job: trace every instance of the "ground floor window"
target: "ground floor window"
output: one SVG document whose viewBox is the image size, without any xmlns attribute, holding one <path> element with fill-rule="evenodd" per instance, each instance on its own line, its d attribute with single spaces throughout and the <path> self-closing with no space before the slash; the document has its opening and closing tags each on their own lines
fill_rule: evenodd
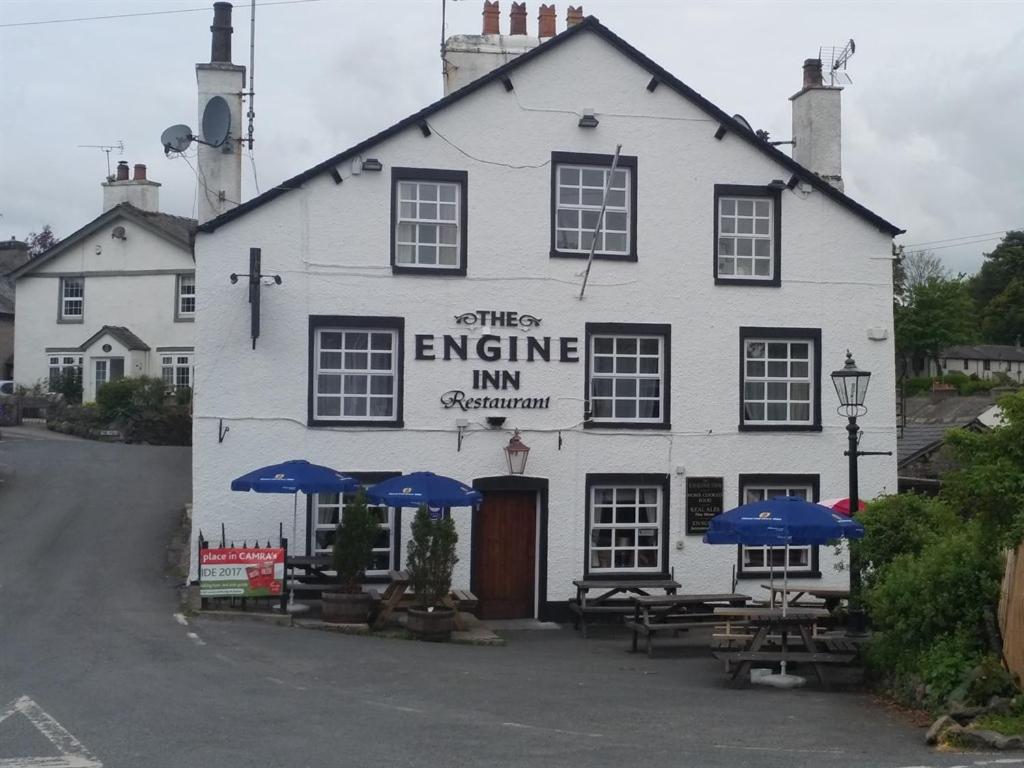
<svg viewBox="0 0 1024 768">
<path fill-rule="evenodd" d="M 596 575 L 604 573 L 661 573 L 664 569 L 664 552 L 667 517 L 667 483 L 662 475 L 587 475 L 588 511 L 588 550 L 587 573 Z"/>
<path fill-rule="evenodd" d="M 791 496 L 814 501 L 818 498 L 818 476 L 766 476 L 740 475 L 740 503 L 746 504 L 781 496 Z M 753 546 L 740 546 L 739 551 L 739 561 L 738 574 L 742 576 L 763 576 L 774 570 L 781 572 L 787 565 L 787 549 L 783 547 Z M 818 574 L 818 552 L 816 546 L 789 546 L 788 551 L 788 568 L 790 575 L 808 576 Z"/>
<path fill-rule="evenodd" d="M 56 391 L 59 387 L 60 380 L 66 375 L 72 375 L 79 385 L 82 381 L 82 374 L 83 358 L 78 355 L 57 354 L 48 356 L 48 385 L 51 392 Z"/>
<path fill-rule="evenodd" d="M 192 354 L 178 354 L 161 355 L 161 374 L 164 384 L 171 389 L 192 388 Z"/>
<path fill-rule="evenodd" d="M 312 502 L 311 551 L 317 555 L 330 554 L 337 527 L 344 514 L 344 509 L 354 500 L 355 494 L 326 493 L 314 496 Z M 394 568 L 396 545 L 396 509 L 389 507 L 370 504 L 370 510 L 377 516 L 379 528 L 370 561 L 365 572 L 367 577 L 386 576 Z"/>
</svg>

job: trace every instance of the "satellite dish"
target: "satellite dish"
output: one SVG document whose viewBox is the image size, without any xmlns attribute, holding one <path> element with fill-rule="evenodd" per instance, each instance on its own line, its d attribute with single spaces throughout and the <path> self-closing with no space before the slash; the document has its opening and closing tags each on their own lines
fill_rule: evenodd
<svg viewBox="0 0 1024 768">
<path fill-rule="evenodd" d="M 733 114 L 733 118 L 750 131 L 753 132 L 752 128 L 748 121 L 740 114 Z"/>
<path fill-rule="evenodd" d="M 215 147 L 221 146 L 227 139 L 230 130 L 231 116 L 229 105 L 222 96 L 214 96 L 208 101 L 203 113 L 202 122 L 202 132 L 204 142 Z"/>
<path fill-rule="evenodd" d="M 160 139 L 166 154 L 172 151 L 177 152 L 183 152 L 190 146 L 192 139 L 192 132 L 190 126 L 179 124 L 170 127 L 163 132 Z"/>
</svg>

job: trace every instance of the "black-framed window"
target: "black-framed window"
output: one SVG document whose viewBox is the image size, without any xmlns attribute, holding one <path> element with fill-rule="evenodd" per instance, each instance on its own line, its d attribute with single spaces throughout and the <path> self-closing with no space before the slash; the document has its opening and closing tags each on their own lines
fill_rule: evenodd
<svg viewBox="0 0 1024 768">
<path fill-rule="evenodd" d="M 988 358 L 983 361 L 983 370 L 985 371 L 989 371 L 991 367 L 991 362 Z"/>
<path fill-rule="evenodd" d="M 781 285 L 781 191 L 769 186 L 723 185 L 714 186 L 714 276 L 716 284 L 776 286 Z"/>
<path fill-rule="evenodd" d="M 752 547 L 740 545 L 738 549 L 737 574 L 738 578 L 763 578 L 774 571 L 781 574 L 786 565 L 788 555 L 789 575 L 801 578 L 820 578 L 819 549 L 818 545 L 796 546 L 784 547 L 756 546 Z M 815 502 L 819 500 L 820 479 L 818 474 L 739 474 L 739 503 L 743 505 L 779 496 L 794 496 Z"/>
<path fill-rule="evenodd" d="M 587 258 L 594 240 L 606 182 L 610 173 L 613 156 L 600 154 L 553 152 L 551 166 L 551 257 Z M 611 179 L 606 210 L 594 255 L 598 259 L 636 261 L 637 161 L 636 156 L 620 156 L 615 175 Z"/>
<path fill-rule="evenodd" d="M 310 315 L 309 344 L 308 423 L 312 426 L 374 426 L 403 427 L 404 318 L 368 316 L 334 316 Z"/>
<path fill-rule="evenodd" d="M 671 326 L 667 324 L 637 323 L 586 323 L 585 401 L 588 417 L 585 427 L 670 429 L 671 367 Z"/>
<path fill-rule="evenodd" d="M 821 330 L 812 328 L 778 328 L 740 327 L 739 372 L 740 431 L 821 431 Z"/>
<path fill-rule="evenodd" d="M 466 171 L 397 167 L 392 170 L 391 230 L 391 263 L 393 272 L 402 274 L 466 275 L 467 262 L 468 176 Z"/>
<path fill-rule="evenodd" d="M 587 514 L 585 560 L 585 572 L 588 577 L 620 577 L 625 574 L 649 575 L 667 575 L 667 545 L 670 503 L 668 474 L 588 473 L 586 477 L 586 496 Z"/>
<path fill-rule="evenodd" d="M 84 319 L 84 285 L 85 279 L 81 277 L 60 277 L 59 282 L 59 294 L 58 323 L 82 323 Z"/>
</svg>

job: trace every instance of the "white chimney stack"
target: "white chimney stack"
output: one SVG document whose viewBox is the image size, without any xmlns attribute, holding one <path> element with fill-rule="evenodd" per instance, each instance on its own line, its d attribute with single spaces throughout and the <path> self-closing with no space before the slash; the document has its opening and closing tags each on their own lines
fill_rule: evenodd
<svg viewBox="0 0 1024 768">
<path fill-rule="evenodd" d="M 129 167 L 127 161 L 119 161 L 115 176 L 102 183 L 103 191 L 103 213 L 122 203 L 128 203 L 142 211 L 153 212 L 159 212 L 159 192 L 160 184 L 147 179 L 146 165 L 137 163 L 134 167 L 134 177 L 129 179 Z"/>
<path fill-rule="evenodd" d="M 823 85 L 821 59 L 806 59 L 803 66 L 803 88 L 791 98 L 792 106 L 792 134 L 794 141 L 792 158 L 838 189 L 844 191 L 841 170 L 841 87 Z"/>
<path fill-rule="evenodd" d="M 205 110 L 211 99 L 220 95 L 227 103 L 230 114 L 228 138 L 218 146 L 199 143 L 197 153 L 200 180 L 198 215 L 199 223 L 203 223 L 237 206 L 241 201 L 242 109 L 242 96 L 245 86 L 245 67 L 231 64 L 232 4 L 227 2 L 215 2 L 214 7 L 214 19 L 212 27 L 211 62 L 197 64 L 199 138 L 208 142 L 208 137 L 202 135 Z"/>
</svg>

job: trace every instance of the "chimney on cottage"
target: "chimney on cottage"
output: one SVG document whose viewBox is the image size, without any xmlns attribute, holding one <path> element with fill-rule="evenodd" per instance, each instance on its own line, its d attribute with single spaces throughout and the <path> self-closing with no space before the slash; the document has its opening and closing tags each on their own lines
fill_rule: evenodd
<svg viewBox="0 0 1024 768">
<path fill-rule="evenodd" d="M 29 261 L 30 256 L 28 243 L 23 241 L 18 240 L 12 235 L 9 241 L 0 241 L 0 278 L 20 267 Z"/>
<path fill-rule="evenodd" d="M 566 22 L 567 29 L 574 26 L 582 21 L 584 17 L 583 12 L 583 6 L 581 5 L 577 7 L 569 6 L 567 11 Z"/>
<path fill-rule="evenodd" d="M 442 49 L 442 59 L 445 96 L 480 78 L 518 56 L 538 46 L 542 40 L 555 36 L 555 4 L 540 6 L 537 36 L 529 35 L 527 27 L 527 2 L 512 2 L 509 17 L 509 35 L 503 35 L 500 31 L 500 11 L 499 0 L 484 0 L 482 35 L 453 35 L 446 40 Z"/>
<path fill-rule="evenodd" d="M 203 135 L 204 116 L 208 103 L 217 96 L 227 101 L 229 116 L 228 137 L 218 147 L 201 143 L 197 145 L 200 186 L 198 197 L 198 219 L 201 224 L 237 206 L 241 200 L 242 111 L 242 96 L 246 83 L 246 68 L 231 63 L 232 4 L 228 2 L 215 2 L 213 24 L 209 27 L 211 34 L 211 54 L 209 63 L 197 63 L 196 68 L 198 91 L 198 125 L 201 139 L 219 141 L 221 137 L 207 137 Z"/>
<path fill-rule="evenodd" d="M 803 84 L 801 90 L 791 97 L 792 107 L 792 137 L 794 141 L 792 156 L 794 160 L 815 173 L 824 180 L 841 191 L 844 187 L 841 172 L 841 87 L 824 84 L 821 59 L 805 59 L 803 66 Z"/>
<path fill-rule="evenodd" d="M 134 164 L 134 178 L 129 178 L 129 165 L 127 161 L 119 161 L 115 177 L 110 177 L 101 184 L 103 191 L 103 213 L 122 203 L 128 203 L 141 210 L 151 212 L 159 212 L 159 189 L 161 184 L 147 179 L 145 164 Z"/>
</svg>

